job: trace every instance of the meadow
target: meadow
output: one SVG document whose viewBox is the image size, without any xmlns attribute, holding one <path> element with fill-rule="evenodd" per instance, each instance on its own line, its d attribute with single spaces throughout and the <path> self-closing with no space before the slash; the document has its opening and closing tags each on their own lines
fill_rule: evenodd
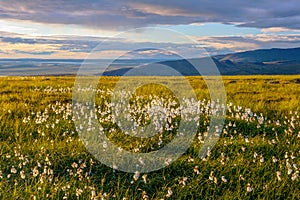
<svg viewBox="0 0 300 200">
<path fill-rule="evenodd" d="M 300 91 L 300 74 L 291 76 L 223 76 L 227 99 L 225 124 L 218 142 L 205 158 L 199 158 L 198 153 L 207 134 L 210 119 L 209 114 L 212 108 L 205 82 L 199 77 L 187 77 L 198 99 L 195 104 L 199 105 L 199 127 L 191 146 L 178 160 L 166 167 L 150 173 L 127 173 L 116 170 L 102 164 L 85 148 L 74 125 L 72 111 L 72 95 L 75 77 L 61 77 L 57 76 L 41 77 L 0 77 L 0 199 L 166 199 L 300 199 L 300 180 L 299 176 L 300 154 L 300 105 L 299 101 Z M 148 140 L 132 139 L 116 130 L 116 125 L 111 119 L 109 108 L 105 107 L 109 102 L 109 96 L 119 77 L 103 77 L 96 98 L 99 123 L 108 131 L 107 136 L 126 151 L 137 152 L 146 152 L 159 149 L 172 140 L 176 131 L 176 124 L 180 118 L 176 115 L 169 120 L 168 127 L 158 127 L 163 130 L 156 136 Z M 165 88 L 153 85 L 149 85 L 137 90 L 131 102 L 135 119 L 142 116 L 140 123 L 149 123 L 149 118 L 144 114 L 143 106 L 148 106 L 155 102 L 162 102 L 168 112 L 176 111 L 179 106 L 173 94 Z M 176 80 L 176 77 L 154 77 L 167 80 Z"/>
</svg>

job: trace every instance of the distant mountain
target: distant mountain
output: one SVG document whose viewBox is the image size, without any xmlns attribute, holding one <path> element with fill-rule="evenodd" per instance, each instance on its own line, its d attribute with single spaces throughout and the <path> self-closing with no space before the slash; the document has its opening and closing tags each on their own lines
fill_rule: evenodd
<svg viewBox="0 0 300 200">
<path fill-rule="evenodd" d="M 288 62 L 295 61 L 300 62 L 300 48 L 296 48 L 284 49 L 272 48 L 274 49 L 262 49 L 231 54 L 215 56 L 216 59 L 222 62 L 223 61 L 228 61 L 228 60 L 235 63 L 248 62 L 254 63 L 275 62 Z"/>
<path fill-rule="evenodd" d="M 222 55 L 213 56 L 212 59 L 215 63 L 219 70 L 222 75 L 285 75 L 300 74 L 300 48 L 292 48 L 290 49 L 262 49 Z M 183 75 L 187 76 L 198 75 L 200 74 L 198 72 L 191 63 L 199 62 L 204 64 L 208 62 L 209 58 L 193 58 L 195 59 L 183 60 L 174 60 L 159 62 L 160 64 L 168 66 L 176 70 Z M 117 69 L 105 72 L 105 75 L 112 76 L 120 76 L 129 71 L 132 68 L 126 68 L 126 70 L 122 69 Z M 145 65 L 142 67 L 150 67 L 149 65 Z"/>
<path fill-rule="evenodd" d="M 221 74 L 227 75 L 246 74 L 244 75 L 258 74 L 262 74 L 277 75 L 284 74 L 282 75 L 300 74 L 300 48 L 293 48 L 289 49 L 262 49 L 231 54 L 215 56 L 213 57 L 215 62 L 220 70 Z"/>
<path fill-rule="evenodd" d="M 209 66 L 214 62 L 222 75 L 285 75 L 300 74 L 300 48 L 292 48 L 288 49 L 262 49 L 229 54 L 203 58 L 196 58 L 185 60 L 166 60 L 162 61 L 162 59 L 157 60 L 149 59 L 119 59 L 115 61 L 106 69 L 109 60 L 88 60 L 84 62 L 90 73 L 97 75 L 115 76 L 132 75 L 138 76 L 140 75 L 144 76 L 171 75 L 175 76 L 179 75 L 190 76 L 200 75 L 198 71 L 193 67 L 192 63 L 197 63 L 198 66 L 202 66 L 208 74 L 214 75 L 214 73 Z M 78 59 L 0 59 L 0 76 L 9 76 L 46 75 L 76 75 L 84 60 Z M 162 66 L 169 66 L 170 71 Z"/>
</svg>

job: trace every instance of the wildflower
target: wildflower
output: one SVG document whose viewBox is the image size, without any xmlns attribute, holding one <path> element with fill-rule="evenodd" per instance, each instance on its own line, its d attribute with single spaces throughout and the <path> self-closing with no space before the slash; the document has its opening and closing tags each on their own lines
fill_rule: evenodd
<svg viewBox="0 0 300 200">
<path fill-rule="evenodd" d="M 258 155 L 255 151 L 253 157 L 256 158 L 258 157 Z"/>
<path fill-rule="evenodd" d="M 23 170 L 21 172 L 20 170 L 20 175 L 22 179 L 25 179 L 25 174 Z"/>
<path fill-rule="evenodd" d="M 39 172 L 36 166 L 32 171 L 33 173 L 33 177 L 34 177 L 38 176 Z"/>
<path fill-rule="evenodd" d="M 78 166 L 78 164 L 74 162 L 73 162 L 71 166 L 74 168 L 77 168 Z"/>
<path fill-rule="evenodd" d="M 243 176 L 240 174 L 239 177 L 240 180 L 244 181 L 245 180 Z"/>
<path fill-rule="evenodd" d="M 196 166 L 194 167 L 194 171 L 197 175 L 201 173 L 199 171 L 198 168 L 200 167 Z"/>
<path fill-rule="evenodd" d="M 222 175 L 221 179 L 225 184 L 227 181 L 227 180 L 224 175 L 223 177 Z"/>
<path fill-rule="evenodd" d="M 37 160 L 37 165 L 40 169 L 41 165 L 39 161 L 38 162 Z"/>
<path fill-rule="evenodd" d="M 83 190 L 81 189 L 76 188 L 76 196 L 78 197 L 82 194 Z"/>
<path fill-rule="evenodd" d="M 288 156 L 288 152 L 285 152 L 285 157 L 287 160 Z"/>
<path fill-rule="evenodd" d="M 293 181 L 297 180 L 299 175 L 299 171 L 295 171 L 297 172 L 293 173 L 292 178 L 291 176 L 292 181 Z"/>
<path fill-rule="evenodd" d="M 143 200 L 147 200 L 149 198 L 147 194 L 146 195 L 146 191 L 143 191 L 142 194 L 142 198 Z"/>
<path fill-rule="evenodd" d="M 140 173 L 139 171 L 136 171 L 133 176 L 133 181 L 131 181 L 131 184 L 135 183 L 133 182 L 136 181 L 139 179 Z"/>
<path fill-rule="evenodd" d="M 188 160 L 188 162 L 194 162 L 194 159 L 191 157 L 189 157 Z"/>
<path fill-rule="evenodd" d="M 296 158 L 293 154 L 293 152 L 291 156 L 290 156 L 292 160 Z"/>
<path fill-rule="evenodd" d="M 170 198 L 173 194 L 173 193 L 170 187 L 169 186 L 166 197 Z"/>
<path fill-rule="evenodd" d="M 213 181 L 214 179 L 214 172 L 212 170 L 210 173 L 209 180 Z"/>
<path fill-rule="evenodd" d="M 262 164 L 264 162 L 264 158 L 261 154 L 260 161 Z"/>
<path fill-rule="evenodd" d="M 107 196 L 108 196 L 106 192 L 101 195 L 101 200 L 105 200 Z"/>
<path fill-rule="evenodd" d="M 144 174 L 142 177 L 144 183 L 146 184 L 147 182 L 146 177 L 147 179 L 147 174 Z"/>
<path fill-rule="evenodd" d="M 244 153 L 246 149 L 245 147 L 241 147 L 241 149 Z"/>
<path fill-rule="evenodd" d="M 214 183 L 217 184 L 217 180 L 218 181 L 216 177 L 214 177 Z"/>
<path fill-rule="evenodd" d="M 295 164 L 294 162 L 293 167 L 296 169 L 298 169 L 297 166 L 296 162 Z"/>
<path fill-rule="evenodd" d="M 96 193 L 94 189 L 92 190 L 91 191 L 91 197 L 92 199 L 96 197 Z"/>
<path fill-rule="evenodd" d="M 278 181 L 279 181 L 283 180 L 281 178 L 281 172 L 277 171 L 276 173 Z"/>
<path fill-rule="evenodd" d="M 17 173 L 17 171 L 14 166 L 12 166 L 11 171 L 12 175 L 13 174 Z"/>
<path fill-rule="evenodd" d="M 184 186 L 186 186 L 187 177 L 183 177 L 183 179 L 181 180 L 179 180 L 179 184 L 182 184 L 184 188 Z"/>
<path fill-rule="evenodd" d="M 253 191 L 253 189 L 250 185 L 250 183 L 248 183 L 247 186 L 247 192 L 249 193 Z"/>
</svg>

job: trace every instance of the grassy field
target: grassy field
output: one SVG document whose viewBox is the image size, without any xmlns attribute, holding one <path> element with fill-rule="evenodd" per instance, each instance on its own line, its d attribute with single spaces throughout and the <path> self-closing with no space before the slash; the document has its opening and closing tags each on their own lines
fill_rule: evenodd
<svg viewBox="0 0 300 200">
<path fill-rule="evenodd" d="M 209 95 L 204 81 L 198 77 L 187 77 L 201 104 L 202 112 L 199 121 L 201 126 L 192 144 L 183 156 L 167 167 L 150 173 L 127 173 L 112 169 L 102 164 L 86 150 L 77 133 L 72 118 L 72 93 L 75 77 L 0 77 L 0 199 L 300 199 L 300 181 L 299 177 L 300 153 L 300 128 L 299 119 L 300 75 L 294 76 L 227 76 L 223 78 L 227 96 L 227 110 L 225 123 L 221 136 L 216 145 L 205 159 L 199 159 L 198 154 L 208 129 L 209 117 L 203 112 L 209 109 Z M 174 123 L 180 119 L 176 115 L 170 123 L 174 128 L 170 131 L 163 130 L 160 135 L 149 140 L 129 140 L 119 132 L 110 132 L 106 135 L 127 151 L 138 152 L 149 152 L 152 145 L 154 149 L 159 149 L 171 140 L 176 128 Z M 98 118 L 107 131 L 116 125 L 110 121 L 110 114 L 105 106 L 110 92 L 119 78 L 104 77 L 96 97 L 99 110 Z M 168 99 L 173 98 L 171 93 L 161 87 L 148 85 L 135 93 L 135 97 L 152 94 L 152 100 L 162 100 L 168 108 L 173 108 Z M 164 79 L 176 79 L 176 77 L 156 77 Z M 133 99 L 132 105 L 141 103 Z M 146 98 L 141 105 L 147 105 L 144 101 L 152 101 Z M 149 123 L 144 117 L 141 123 Z M 179 107 L 173 105 L 175 110 Z"/>
</svg>

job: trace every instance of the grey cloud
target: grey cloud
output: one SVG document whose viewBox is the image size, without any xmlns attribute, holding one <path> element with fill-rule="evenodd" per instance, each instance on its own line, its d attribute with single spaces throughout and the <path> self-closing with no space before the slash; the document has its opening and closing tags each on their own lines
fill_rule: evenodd
<svg viewBox="0 0 300 200">
<path fill-rule="evenodd" d="M 5 19 L 9 19 L 30 20 L 45 23 L 74 24 L 105 29 L 123 29 L 131 27 L 137 27 L 160 24 L 185 24 L 207 22 L 212 22 L 229 23 L 238 22 L 240 26 L 257 27 L 283 27 L 295 29 L 300 29 L 300 6 L 299 1 L 295 0 L 282 1 L 276 0 L 247 1 L 235 0 L 222 1 L 196 0 L 191 0 L 187 1 L 177 0 L 168 1 L 148 0 L 117 0 L 113 1 L 105 0 L 47 0 L 40 1 L 36 0 L 27 0 L 21 1 L 17 0 L 3 1 L 0 1 L 0 18 Z"/>
<path fill-rule="evenodd" d="M 21 49 L 17 49 L 18 45 L 14 46 L 16 54 L 20 54 L 49 55 L 61 50 L 68 52 L 79 52 L 88 53 L 92 51 L 99 45 L 102 45 L 94 51 L 131 51 L 135 50 L 136 52 L 157 49 L 163 49 L 167 51 L 177 52 L 179 56 L 183 52 L 189 52 L 190 55 L 194 57 L 200 57 L 199 53 L 204 52 L 200 49 L 205 46 L 207 51 L 212 55 L 230 53 L 234 51 L 240 51 L 249 50 L 255 48 L 274 48 L 272 47 L 287 48 L 296 47 L 300 46 L 300 34 L 271 35 L 265 34 L 250 36 L 235 36 L 201 37 L 198 38 L 199 45 L 184 43 L 183 44 L 154 42 L 132 42 L 119 38 L 111 38 L 111 39 L 99 37 L 70 36 L 66 37 L 58 36 L 60 37 L 43 37 L 31 38 L 25 35 L 11 34 L 4 32 L 0 38 L 1 43 L 18 44 L 30 44 L 34 45 L 39 44 L 45 44 L 54 47 L 49 49 L 45 48 L 40 51 L 32 52 L 25 52 Z M 0 53 L 7 53 L 0 50 Z M 108 42 L 103 42 L 105 40 Z M 139 48 L 143 47 L 143 49 Z"/>
<path fill-rule="evenodd" d="M 131 42 L 121 38 L 114 38 L 92 37 L 78 36 L 58 37 L 54 37 L 48 38 L 46 37 L 28 38 L 28 36 L 5 32 L 0 38 L 1 43 L 15 44 L 28 44 L 34 45 L 43 44 L 48 45 L 54 47 L 57 51 L 62 50 L 69 52 L 79 52 L 88 53 L 92 51 L 118 51 L 116 50 L 125 51 L 144 51 L 148 49 L 161 49 L 161 48 L 169 50 L 185 48 L 189 48 L 193 45 L 189 44 L 181 44 L 167 43 L 143 42 Z M 48 54 L 46 53 L 40 53 L 38 52 L 34 55 L 50 55 L 50 53 L 53 53 L 51 49 Z M 16 53 L 25 53 L 27 54 L 31 52 L 26 52 L 17 49 Z M 99 45 L 101 46 L 98 49 L 93 49 Z M 145 49 L 140 49 L 142 45 Z M 19 47 L 16 45 L 15 48 Z"/>
<path fill-rule="evenodd" d="M 15 50 L 14 52 L 17 54 L 23 54 L 38 55 L 50 55 L 56 52 L 54 51 L 41 51 L 37 52 L 27 51 Z"/>
<path fill-rule="evenodd" d="M 5 33 L 6 36 L 2 36 L 0 37 L 0 41 L 4 43 L 15 44 L 44 44 L 53 45 L 57 46 L 59 50 L 64 50 L 72 52 L 89 52 L 94 48 L 101 43 L 101 41 L 105 40 L 108 38 L 98 37 L 100 38 L 94 37 L 63 37 L 45 38 L 47 39 L 41 38 L 26 38 L 26 34 L 21 36 L 16 34 L 11 34 Z M 22 53 L 20 52 L 15 52 L 18 53 Z M 43 54 L 46 55 L 50 55 L 48 54 Z M 114 40 L 113 38 L 112 41 Z"/>
<path fill-rule="evenodd" d="M 261 19 L 251 22 L 249 22 L 239 25 L 241 27 L 253 27 L 262 28 L 281 27 L 293 29 L 300 29 L 300 14 L 296 16 L 278 17 L 270 19 Z"/>
<path fill-rule="evenodd" d="M 34 44 L 37 42 L 33 39 L 17 38 L 4 37 L 0 37 L 2 42 L 13 44 L 21 43 L 30 44 Z"/>
<path fill-rule="evenodd" d="M 223 54 L 230 53 L 238 51 L 243 51 L 257 49 L 281 48 L 292 48 L 299 47 L 300 45 L 300 35 L 276 35 L 278 36 L 270 35 L 258 35 L 256 36 L 234 36 L 216 37 L 212 37 L 206 38 L 206 43 L 207 47 L 205 48 L 209 53 L 218 54 Z M 229 48 L 226 47 L 222 48 L 218 48 L 214 47 L 214 43 L 227 44 L 232 44 L 236 43 L 237 45 L 235 47 Z M 239 46 L 238 43 L 239 43 L 249 44 L 248 48 L 247 45 Z M 198 41 L 201 42 L 201 40 Z"/>
</svg>

